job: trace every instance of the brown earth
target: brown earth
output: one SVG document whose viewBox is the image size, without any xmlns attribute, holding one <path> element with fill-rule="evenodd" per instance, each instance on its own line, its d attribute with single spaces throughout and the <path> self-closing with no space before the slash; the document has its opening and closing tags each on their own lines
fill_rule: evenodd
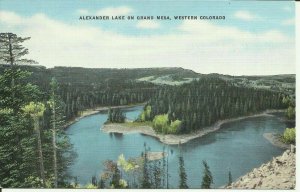
<svg viewBox="0 0 300 192">
<path fill-rule="evenodd" d="M 291 145 L 291 149 L 286 150 L 282 155 L 274 158 L 267 163 L 263 164 L 258 168 L 254 168 L 251 172 L 241 177 L 236 181 L 231 184 L 225 188 L 232 189 L 295 189 L 296 179 L 296 162 L 295 158 L 296 154 L 296 150 L 295 146 Z"/>
</svg>

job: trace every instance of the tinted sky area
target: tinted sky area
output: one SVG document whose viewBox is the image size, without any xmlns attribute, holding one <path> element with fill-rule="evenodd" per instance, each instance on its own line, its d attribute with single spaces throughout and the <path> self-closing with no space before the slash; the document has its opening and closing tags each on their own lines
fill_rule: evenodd
<svg viewBox="0 0 300 192">
<path fill-rule="evenodd" d="M 295 73 L 295 3 L 291 1 L 195 1 L 155 0 L 150 2 L 138 0 L 117 1 L 109 0 L 105 1 L 59 0 L 38 1 L 32 0 L 0 0 L 0 32 L 14 32 L 20 36 L 29 36 L 33 38 L 25 44 L 31 53 L 28 57 L 37 60 L 39 64 L 47 67 L 60 66 L 70 66 L 96 68 L 128 68 L 161 67 L 181 67 L 193 70 L 200 73 L 218 73 L 236 75 L 255 75 L 286 74 Z M 225 20 L 175 20 L 173 16 L 225 16 Z M 110 20 L 79 20 L 79 16 L 109 16 Z M 135 20 L 111 20 L 111 16 L 134 16 Z M 138 20 L 137 16 L 153 16 L 154 20 Z M 155 16 L 169 16 L 171 20 L 158 20 Z"/>
</svg>

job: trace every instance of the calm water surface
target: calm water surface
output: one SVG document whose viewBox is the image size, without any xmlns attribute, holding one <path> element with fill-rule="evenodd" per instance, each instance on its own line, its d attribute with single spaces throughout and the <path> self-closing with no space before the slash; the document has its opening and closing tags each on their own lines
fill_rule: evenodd
<svg viewBox="0 0 300 192">
<path fill-rule="evenodd" d="M 286 125 L 276 116 L 265 116 L 261 117 L 250 118 L 230 123 L 224 124 L 220 130 L 189 142 L 181 146 L 181 150 L 184 158 L 186 171 L 188 178 L 188 184 L 190 188 L 199 188 L 201 183 L 203 169 L 202 160 L 206 160 L 213 175 L 214 182 L 213 187 L 217 188 L 228 183 L 228 171 L 230 170 L 234 180 L 253 169 L 270 160 L 274 157 L 281 154 L 283 150 L 270 144 L 263 136 L 263 133 L 270 132 L 282 133 Z M 85 117 L 68 128 L 67 132 L 78 156 L 74 161 L 74 164 L 69 168 L 69 172 L 73 177 L 77 176 L 79 183 L 84 185 L 90 182 L 93 175 L 98 176 L 103 168 L 103 162 L 109 159 L 116 160 L 120 154 L 124 154 L 126 158 L 139 156 L 144 148 L 145 141 L 152 151 L 162 151 L 164 145 L 154 138 L 142 135 L 138 133 L 122 135 L 118 134 L 106 134 L 100 130 L 107 118 L 107 113 L 104 112 L 90 116 Z M 178 187 L 178 145 L 165 147 L 169 150 L 169 161 L 170 185 L 173 189 Z M 126 113 L 126 117 L 133 120 L 137 118 L 143 108 L 142 106 L 123 109 Z"/>
</svg>

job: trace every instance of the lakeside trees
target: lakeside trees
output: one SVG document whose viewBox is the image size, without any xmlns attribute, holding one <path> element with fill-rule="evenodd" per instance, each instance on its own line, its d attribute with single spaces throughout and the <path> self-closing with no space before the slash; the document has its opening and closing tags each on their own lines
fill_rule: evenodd
<svg viewBox="0 0 300 192">
<path fill-rule="evenodd" d="M 54 79 L 50 84 L 47 78 L 45 87 L 38 86 L 27 83 L 27 78 L 30 78 L 30 74 L 20 69 L 17 64 L 30 63 L 34 61 L 21 58 L 29 52 L 20 44 L 30 38 L 20 38 L 13 34 L 1 34 L 0 59 L 11 66 L 0 75 L 0 162 L 1 166 L 0 171 L 0 185 L 4 187 L 61 187 L 68 186 L 66 170 L 71 161 L 70 143 L 62 128 L 65 122 L 64 115 L 69 119 L 79 114 L 81 110 L 99 105 L 124 105 L 149 101 L 140 117 L 141 121 L 153 121 L 155 131 L 166 134 L 173 133 L 185 133 L 209 125 L 219 119 L 254 113 L 267 108 L 279 108 L 282 96 L 277 92 L 244 88 L 239 88 L 219 79 L 204 79 L 180 86 L 158 86 L 150 83 L 138 82 L 131 80 L 124 81 L 111 79 L 99 84 L 86 85 L 79 82 L 73 84 L 65 80 L 60 86 Z M 92 185 L 86 186 L 94 188 L 96 184 L 103 188 L 107 186 L 114 188 L 140 187 L 147 188 L 154 186 L 154 188 L 169 188 L 168 161 L 164 159 L 160 161 L 149 162 L 146 156 L 147 149 L 145 149 L 143 164 L 143 182 L 133 180 L 130 184 L 126 182 L 125 174 L 142 175 L 138 172 L 134 173 L 130 172 L 136 170 L 130 168 L 126 171 L 125 165 L 131 167 L 132 161 L 125 164 L 111 163 L 111 181 L 105 183 L 104 178 L 100 179 L 99 184 L 93 179 Z M 109 122 L 124 122 L 125 117 L 120 110 L 110 110 L 109 117 Z M 183 188 L 187 188 L 187 178 L 184 168 L 184 160 L 179 158 L 179 163 L 181 180 L 179 185 Z M 287 114 L 292 118 L 295 113 L 291 107 Z M 51 88 L 49 93 L 47 88 Z"/>
<path fill-rule="evenodd" d="M 206 161 L 203 161 L 204 170 L 203 173 L 204 173 L 201 184 L 201 188 L 204 189 L 210 189 L 211 187 L 212 182 L 213 184 L 213 180 L 212 173 L 210 171 L 209 167 Z"/>
<path fill-rule="evenodd" d="M 165 165 L 162 163 L 166 160 L 167 156 L 166 154 L 159 158 L 153 158 L 150 149 L 145 143 L 144 147 L 144 151 L 142 152 L 140 157 L 136 157 L 125 159 L 125 157 L 122 153 L 117 160 L 106 160 L 104 163 L 104 168 L 99 176 L 92 176 L 91 183 L 86 184 L 84 187 L 89 188 L 126 189 L 167 189 L 171 188 L 188 189 L 188 179 L 187 174 L 185 170 L 184 158 L 180 153 L 178 156 L 178 170 L 179 176 L 178 185 L 174 186 L 169 184 L 167 179 L 168 175 Z M 213 182 L 213 177 L 209 167 L 206 161 L 204 159 L 203 164 L 203 174 L 200 189 L 211 189 Z M 231 172 L 229 174 L 229 181 L 232 182 Z M 201 170 L 201 167 L 195 169 Z"/>
<path fill-rule="evenodd" d="M 107 121 L 105 122 L 110 123 L 124 123 L 126 119 L 126 117 L 124 113 L 121 109 L 118 108 L 114 109 L 109 108 Z"/>
<path fill-rule="evenodd" d="M 290 120 L 291 120 L 295 119 L 296 115 L 295 106 L 295 99 L 289 96 L 285 96 L 282 100 L 282 102 L 286 107 L 287 108 L 286 113 L 286 117 Z"/>
<path fill-rule="evenodd" d="M 227 186 L 230 186 L 232 183 L 232 175 L 230 170 L 228 173 L 228 181 Z"/>
<path fill-rule="evenodd" d="M 291 144 L 295 144 L 296 140 L 296 132 L 295 128 L 286 128 L 283 134 L 282 138 L 285 143 Z"/>
<path fill-rule="evenodd" d="M 180 154 L 179 159 L 179 178 L 180 176 L 179 184 L 179 188 L 184 189 L 185 189 L 189 188 L 187 184 L 187 176 L 184 165 L 184 160 L 182 156 Z"/>
<path fill-rule="evenodd" d="M 52 77 L 56 78 L 60 85 L 57 93 L 65 104 L 64 108 L 66 117 L 68 120 L 80 115 L 81 111 L 100 106 L 111 106 L 133 104 L 152 101 L 148 107 L 153 108 L 150 116 L 146 117 L 145 121 L 153 121 L 154 115 L 171 114 L 175 112 L 176 119 L 182 121 L 182 126 L 180 126 L 179 132 L 190 131 L 183 127 L 190 126 L 187 120 L 192 121 L 199 118 L 198 122 L 190 124 L 202 123 L 198 128 L 205 126 L 219 118 L 229 118 L 235 115 L 228 113 L 230 112 L 243 115 L 247 112 L 252 113 L 258 112 L 268 105 L 274 106 L 277 102 L 276 98 L 268 96 L 273 93 L 277 95 L 281 93 L 282 97 L 289 93 L 280 91 L 276 89 L 269 89 L 255 88 L 247 84 L 237 84 L 240 78 L 215 74 L 211 75 L 191 74 L 183 71 L 188 70 L 173 68 L 163 69 L 89 69 L 74 67 L 58 67 L 47 69 L 41 66 L 33 67 L 24 66 L 23 68 L 33 72 L 32 76 L 28 77 L 26 81 L 38 85 L 41 91 L 45 92 L 50 89 L 49 83 Z M 154 84 L 150 82 L 138 80 L 139 78 L 149 76 L 159 77 L 171 73 L 178 74 L 179 78 L 192 77 L 199 77 L 199 83 L 191 82 L 183 85 L 173 86 L 161 84 Z M 282 76 L 279 82 L 289 83 L 293 83 L 293 77 L 288 77 Z M 182 111 L 183 108 L 189 109 L 190 108 L 198 110 L 187 112 Z M 260 77 L 242 77 L 253 81 Z M 165 103 L 158 109 L 154 109 L 161 103 Z M 184 114 L 176 114 L 180 109 Z M 229 93 L 236 88 L 234 95 Z M 6 66 L 0 66 L 1 71 Z M 222 83 L 218 85 L 219 82 L 213 79 L 219 80 Z M 264 79 L 272 79 L 271 76 Z M 264 85 L 264 81 L 258 80 Z M 169 114 L 169 102 L 171 105 Z M 192 89 L 193 85 L 197 89 Z M 267 80 L 265 84 L 269 85 Z M 222 88 L 223 84 L 227 85 Z M 164 98 L 161 96 L 169 96 Z M 275 80 L 279 77 L 274 77 Z M 213 92 L 216 87 L 218 88 Z M 245 102 L 247 98 L 248 102 Z"/>
<path fill-rule="evenodd" d="M 188 133 L 192 131 L 198 130 L 204 127 L 211 125 L 219 120 L 247 115 L 254 114 L 267 109 L 276 109 L 283 108 L 282 100 L 284 96 L 282 93 L 273 91 L 243 87 L 237 87 L 231 83 L 216 77 L 204 77 L 199 80 L 180 86 L 167 87 L 167 86 L 163 87 L 156 92 L 155 96 L 150 99 L 147 106 L 151 106 L 151 111 L 149 120 L 153 121 L 154 127 L 157 131 L 166 133 L 165 128 L 169 124 L 172 128 L 172 122 L 175 123 L 174 128 L 175 130 L 171 130 L 172 133 Z"/>
<path fill-rule="evenodd" d="M 167 179 L 168 175 L 166 168 L 169 165 L 164 165 L 164 162 L 169 163 L 166 161 L 167 155 L 165 152 L 160 158 L 156 157 L 155 152 L 151 152 L 150 148 L 145 143 L 144 147 L 144 151 L 142 152 L 140 157 L 125 159 L 125 155 L 121 154 L 116 161 L 108 160 L 104 162 L 104 169 L 99 177 L 99 181 L 97 183 L 97 178 L 93 176 L 90 184 L 86 184 L 91 188 L 126 188 L 149 189 L 164 189 L 173 188 L 176 186 L 170 186 Z M 184 164 L 184 160 L 182 156 L 179 156 L 178 166 L 179 165 L 180 180 L 178 184 L 179 188 L 188 188 L 187 183 L 188 178 L 186 174 Z"/>
<path fill-rule="evenodd" d="M 40 119 L 43 115 L 45 110 L 45 105 L 39 102 L 36 103 L 32 102 L 31 102 L 23 108 L 22 109 L 25 113 L 29 114 L 32 118 L 34 122 L 34 129 L 36 133 L 37 140 L 38 156 L 40 176 L 41 178 L 43 187 L 46 187 L 45 171 L 44 164 L 44 160 L 42 146 L 41 136 Z"/>
<path fill-rule="evenodd" d="M 50 110 L 46 102 L 50 97 L 47 92 L 41 92 L 38 87 L 24 81 L 31 75 L 28 72 L 21 70 L 18 64 L 31 63 L 35 63 L 31 60 L 25 59 L 22 57 L 27 54 L 28 50 L 22 46 L 22 43 L 30 38 L 23 38 L 11 33 L 0 33 L 0 62 L 9 63 L 9 67 L 0 76 L 0 166 L 0 185 L 3 187 L 53 187 L 55 182 L 53 180 L 54 171 L 53 170 L 53 155 L 51 134 L 49 134 L 49 126 L 48 118 L 44 115 Z M 59 136 L 57 160 L 58 174 L 61 175 L 57 186 L 66 186 L 66 169 L 70 163 L 71 155 L 70 144 L 62 132 Z"/>
</svg>

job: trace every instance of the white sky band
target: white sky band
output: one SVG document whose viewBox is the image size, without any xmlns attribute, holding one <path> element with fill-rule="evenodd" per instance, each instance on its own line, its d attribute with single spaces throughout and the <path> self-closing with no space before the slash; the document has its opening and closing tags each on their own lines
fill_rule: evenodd
<svg viewBox="0 0 300 192">
<path fill-rule="evenodd" d="M 18 8 L 11 7 L 6 1 L 1 1 L 0 24 L 1 32 L 10 31 L 22 36 L 29 36 L 33 38 L 25 44 L 29 49 L 30 53 L 29 57 L 38 61 L 42 65 L 49 67 L 58 66 L 73 66 L 105 68 L 172 67 L 181 67 L 191 69 L 200 73 L 218 73 L 236 75 L 262 75 L 295 73 L 295 52 L 294 17 L 293 4 L 276 4 L 272 5 L 274 14 L 267 12 L 265 8 L 260 10 L 258 1 L 255 10 L 244 6 L 238 7 L 231 12 L 232 5 L 218 7 L 218 12 L 214 11 L 208 12 L 203 11 L 205 3 L 201 4 L 196 14 L 197 6 L 186 8 L 185 13 L 178 14 L 183 16 L 194 15 L 222 15 L 226 16 L 226 20 L 174 20 L 176 14 L 170 15 L 172 20 L 159 20 L 155 18 L 151 22 L 146 20 L 120 21 L 79 21 L 79 15 L 109 14 L 120 15 L 149 15 L 149 11 L 133 5 L 126 5 L 122 4 L 118 6 L 116 1 L 114 6 L 99 6 L 97 11 L 92 11 L 92 8 L 80 7 L 65 11 L 70 12 L 70 16 L 52 16 L 48 10 L 41 12 L 32 11 L 25 14 L 20 11 L 11 11 Z M 162 11 L 152 16 L 168 15 Z M 208 2 L 207 6 L 211 6 Z"/>
</svg>

